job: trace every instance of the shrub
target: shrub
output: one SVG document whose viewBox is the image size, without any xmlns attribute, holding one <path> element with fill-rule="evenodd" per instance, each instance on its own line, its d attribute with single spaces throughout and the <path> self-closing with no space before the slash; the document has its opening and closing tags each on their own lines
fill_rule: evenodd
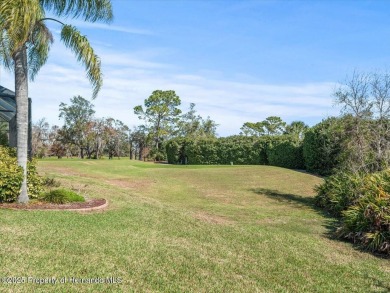
<svg viewBox="0 0 390 293">
<path fill-rule="evenodd" d="M 83 202 L 85 201 L 84 197 L 81 196 L 73 191 L 65 189 L 55 189 L 57 190 L 52 190 L 48 192 L 43 195 L 42 200 L 52 203 L 58 204 L 62 204 L 72 202 Z"/>
<path fill-rule="evenodd" d="M 1 131 L 1 123 L 0 126 L 0 145 L 5 146 L 9 145 L 8 144 L 8 137 L 7 133 Z"/>
<path fill-rule="evenodd" d="M 276 166 L 293 169 L 304 169 L 304 161 L 302 151 L 302 147 L 296 145 L 291 141 L 284 141 L 282 142 L 278 142 L 273 144 L 267 149 L 268 163 L 271 165 Z"/>
<path fill-rule="evenodd" d="M 179 164 L 177 163 L 185 164 L 186 162 L 186 155 L 185 150 L 187 143 L 188 145 L 189 140 L 185 138 L 176 138 L 171 140 L 166 143 L 166 151 L 167 159 L 169 164 Z"/>
<path fill-rule="evenodd" d="M 194 140 L 187 144 L 185 151 L 186 155 L 188 158 L 188 164 L 203 164 L 208 165 L 219 164 L 219 160 L 217 152 L 218 152 L 217 139 L 201 139 L 197 140 Z"/>
<path fill-rule="evenodd" d="M 321 185 L 316 187 L 317 194 L 315 198 L 315 205 L 322 208 L 327 211 L 332 215 L 337 217 L 341 217 L 343 212 L 350 206 L 354 204 L 356 200 L 360 195 L 361 189 L 363 182 L 362 176 L 355 174 L 348 173 L 344 172 L 339 172 L 325 179 L 325 182 Z"/>
<path fill-rule="evenodd" d="M 21 185 L 23 180 L 23 169 L 18 166 L 16 156 L 16 150 L 8 147 L 0 146 L 0 202 L 12 202 L 16 200 L 20 192 Z M 28 193 L 30 198 L 36 198 L 40 196 L 43 191 L 43 182 L 41 178 L 37 173 L 36 168 L 36 161 L 32 161 L 27 163 L 27 183 Z"/>
<path fill-rule="evenodd" d="M 325 120 L 308 130 L 303 141 L 303 157 L 307 171 L 323 175 L 330 175 L 339 164 L 339 158 L 341 151 L 341 145 L 343 137 L 342 124 L 342 120 L 333 117 Z"/>
<path fill-rule="evenodd" d="M 28 162 L 27 167 L 27 182 L 28 194 L 30 198 L 38 198 L 43 192 L 43 187 L 44 181 L 42 177 L 38 175 L 36 168 L 36 162 L 37 161 L 33 160 Z"/>
<path fill-rule="evenodd" d="M 0 146 L 0 202 L 11 202 L 16 200 L 19 194 L 21 186 L 23 179 L 23 169 L 18 166 L 16 157 L 15 150 L 4 146 Z"/>
<path fill-rule="evenodd" d="M 230 164 L 230 162 L 241 165 L 256 164 L 265 164 L 265 161 L 262 161 L 261 156 L 261 151 L 260 144 L 256 145 L 256 142 L 260 139 L 256 137 L 234 136 L 223 138 L 218 138 L 218 149 L 217 151 L 220 164 Z"/>
<path fill-rule="evenodd" d="M 371 251 L 385 253 L 390 255 L 390 170 L 389 170 L 365 176 L 364 183 L 361 187 L 361 196 L 356 199 L 355 203 L 343 212 L 343 220 L 341 228 L 337 231 L 339 236 L 351 240 L 359 245 L 363 248 Z"/>
<path fill-rule="evenodd" d="M 269 141 L 269 137 L 256 137 L 234 136 L 216 139 L 206 138 L 193 139 L 187 138 L 176 138 L 167 142 L 166 147 L 168 162 L 172 164 L 182 163 L 197 164 L 230 164 L 231 161 L 235 164 L 267 164 L 266 148 L 268 147 Z"/>
</svg>

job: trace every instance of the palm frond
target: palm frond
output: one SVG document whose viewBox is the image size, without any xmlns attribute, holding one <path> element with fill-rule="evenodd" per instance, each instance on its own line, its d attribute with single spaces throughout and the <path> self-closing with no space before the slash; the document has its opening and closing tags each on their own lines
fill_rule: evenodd
<svg viewBox="0 0 390 293">
<path fill-rule="evenodd" d="M 6 33 L 5 32 L 0 30 L 0 61 L 6 69 L 11 70 L 13 70 L 13 62 L 10 50 L 9 49 L 9 40 Z"/>
<path fill-rule="evenodd" d="M 68 25 L 64 25 L 61 32 L 61 38 L 65 45 L 72 50 L 75 54 L 78 61 L 84 64 L 87 72 L 87 76 L 94 88 L 93 93 L 93 98 L 96 97 L 103 83 L 102 79 L 101 66 L 100 58 L 96 55 L 87 38 L 80 33 L 74 26 Z"/>
<path fill-rule="evenodd" d="M 30 40 L 29 42 L 30 46 L 28 49 L 28 57 L 29 71 L 31 80 L 33 80 L 40 69 L 47 61 L 50 45 L 54 42 L 52 34 L 43 22 L 37 22 L 30 36 Z"/>
<path fill-rule="evenodd" d="M 112 9 L 111 0 L 39 0 L 42 6 L 53 13 L 58 16 L 69 16 L 75 18 L 79 17 L 83 17 L 85 21 L 95 22 L 96 21 L 101 21 L 110 22 L 113 17 Z"/>
<path fill-rule="evenodd" d="M 2 0 L 0 3 L 0 17 L 1 19 L 0 30 L 7 35 L 9 50 L 12 54 L 15 52 L 28 41 L 30 35 L 33 28 L 38 20 L 44 17 L 44 12 L 38 0 Z"/>
</svg>

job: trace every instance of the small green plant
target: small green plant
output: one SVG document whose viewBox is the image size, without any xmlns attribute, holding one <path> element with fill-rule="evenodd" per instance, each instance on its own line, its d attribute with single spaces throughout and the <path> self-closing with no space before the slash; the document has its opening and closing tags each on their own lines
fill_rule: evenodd
<svg viewBox="0 0 390 293">
<path fill-rule="evenodd" d="M 56 189 L 48 192 L 43 195 L 42 200 L 52 203 L 59 204 L 63 204 L 73 202 L 85 202 L 85 198 L 78 194 L 73 191 L 66 189 Z"/>
</svg>

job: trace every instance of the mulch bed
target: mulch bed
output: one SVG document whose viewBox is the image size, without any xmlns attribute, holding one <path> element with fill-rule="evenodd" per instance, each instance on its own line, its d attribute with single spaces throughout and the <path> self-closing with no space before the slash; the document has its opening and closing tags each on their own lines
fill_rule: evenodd
<svg viewBox="0 0 390 293">
<path fill-rule="evenodd" d="M 76 202 L 64 204 L 57 204 L 42 202 L 31 202 L 27 204 L 11 203 L 4 203 L 0 204 L 0 208 L 14 209 L 19 210 L 60 210 L 83 211 L 89 211 L 93 210 L 102 209 L 106 207 L 108 203 L 105 199 L 92 199 L 85 202 Z"/>
</svg>

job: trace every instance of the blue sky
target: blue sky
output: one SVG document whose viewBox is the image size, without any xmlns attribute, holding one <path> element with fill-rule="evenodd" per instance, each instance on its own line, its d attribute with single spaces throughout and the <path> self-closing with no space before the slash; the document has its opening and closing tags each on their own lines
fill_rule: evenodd
<svg viewBox="0 0 390 293">
<path fill-rule="evenodd" d="M 133 113 L 133 107 L 141 103 L 156 89 L 173 90 L 181 97 L 183 110 L 188 109 L 189 103 L 194 102 L 199 113 L 204 117 L 209 116 L 219 124 L 218 131 L 220 136 L 238 134 L 243 123 L 260 121 L 269 116 L 279 116 L 286 121 L 301 120 L 312 126 L 328 115 L 338 115 L 339 110 L 334 104 L 332 94 L 338 84 L 355 70 L 367 72 L 388 70 L 390 62 L 390 2 L 383 1 L 230 1 L 129 0 L 113 0 L 114 20 L 110 25 L 84 23 L 80 20 L 66 19 L 65 22 L 76 25 L 89 39 L 102 61 L 104 76 L 104 87 L 94 102 L 97 117 L 114 117 L 131 126 L 141 123 Z M 45 116 L 51 124 L 63 124 L 58 118 L 58 107 L 61 102 L 68 103 L 72 96 L 81 95 L 86 98 L 91 97 L 92 91 L 81 65 L 77 63 L 72 53 L 61 45 L 58 33 L 59 27 L 54 22 L 51 26 L 56 40 L 47 63 L 29 89 L 33 102 L 33 121 Z M 0 74 L 0 84 L 13 90 L 13 76 L 1 69 Z"/>
</svg>

